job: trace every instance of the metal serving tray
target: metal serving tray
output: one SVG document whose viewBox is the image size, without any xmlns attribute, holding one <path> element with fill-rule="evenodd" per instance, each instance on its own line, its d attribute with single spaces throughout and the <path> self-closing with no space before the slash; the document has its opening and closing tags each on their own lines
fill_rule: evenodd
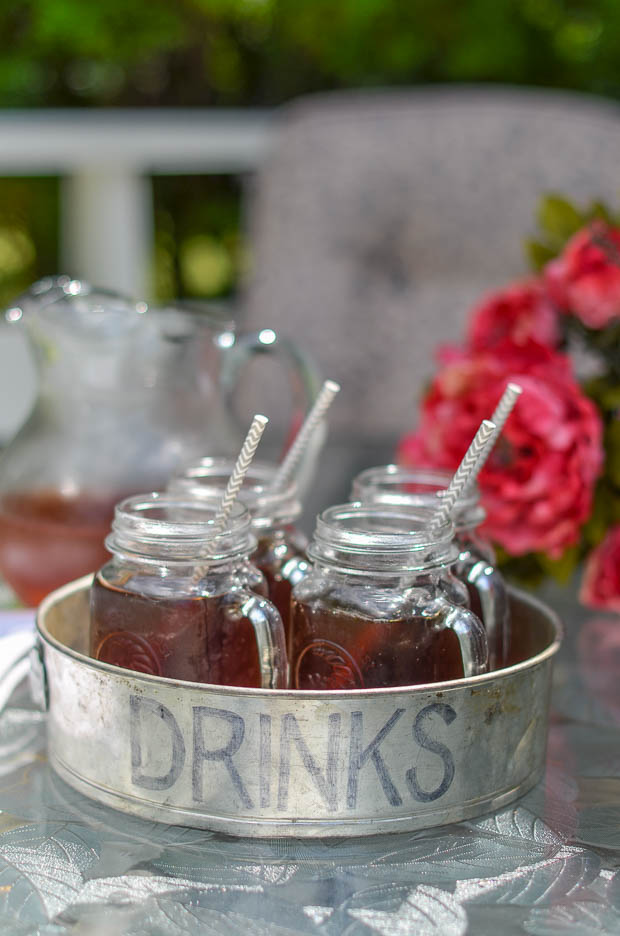
<svg viewBox="0 0 620 936">
<path fill-rule="evenodd" d="M 37 615 L 38 643 L 30 663 L 35 692 L 48 711 L 48 752 L 51 765 L 64 781 L 85 795 L 113 808 L 153 820 L 216 830 L 233 835 L 319 837 L 370 834 L 414 830 L 459 821 L 503 806 L 531 789 L 544 770 L 552 660 L 560 644 L 561 630 L 556 616 L 540 602 L 521 592 L 510 590 L 514 637 L 509 668 L 468 679 L 404 688 L 337 691 L 300 691 L 245 689 L 203 685 L 140 674 L 90 659 L 87 655 L 90 576 L 59 589 L 44 600 Z"/>
</svg>

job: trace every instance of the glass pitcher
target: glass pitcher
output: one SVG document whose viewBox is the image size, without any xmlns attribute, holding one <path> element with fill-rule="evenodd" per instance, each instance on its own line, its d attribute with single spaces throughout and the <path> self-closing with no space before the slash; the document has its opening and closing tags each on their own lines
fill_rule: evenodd
<svg viewBox="0 0 620 936">
<path fill-rule="evenodd" d="M 156 308 L 63 276 L 41 281 L 5 312 L 6 323 L 25 327 L 40 374 L 39 395 L 29 418 L 0 457 L 0 573 L 25 604 L 36 605 L 51 589 L 99 567 L 106 558 L 103 542 L 113 516 L 114 505 L 126 496 L 146 490 L 162 489 L 178 467 L 207 454 L 237 455 L 245 432 L 232 410 L 235 385 L 250 357 L 259 352 L 280 355 L 290 367 L 296 422 L 312 402 L 320 385 L 319 375 L 295 346 L 278 338 L 272 330 L 240 335 L 231 321 L 183 307 Z"/>
</svg>

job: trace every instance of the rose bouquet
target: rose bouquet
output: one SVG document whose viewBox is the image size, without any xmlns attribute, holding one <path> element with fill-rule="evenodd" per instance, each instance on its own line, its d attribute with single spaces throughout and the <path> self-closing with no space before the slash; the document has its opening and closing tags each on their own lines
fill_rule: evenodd
<svg viewBox="0 0 620 936">
<path fill-rule="evenodd" d="M 562 198 L 550 195 L 542 201 L 539 216 L 542 237 L 527 244 L 535 274 L 486 297 L 472 312 L 464 345 L 439 349 L 439 370 L 424 394 L 418 430 L 402 438 L 397 455 L 400 463 L 455 468 L 482 419 L 491 414 L 509 378 L 519 382 L 524 392 L 479 480 L 487 516 L 485 531 L 496 542 L 501 562 L 512 576 L 533 583 L 550 574 L 565 582 L 585 560 L 580 596 L 587 605 L 620 611 L 620 221 L 597 202 L 583 212 Z"/>
</svg>

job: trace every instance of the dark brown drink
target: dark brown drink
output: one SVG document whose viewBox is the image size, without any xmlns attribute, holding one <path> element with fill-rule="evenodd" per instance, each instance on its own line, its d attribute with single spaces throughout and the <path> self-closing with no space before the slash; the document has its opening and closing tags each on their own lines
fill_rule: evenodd
<svg viewBox="0 0 620 936">
<path fill-rule="evenodd" d="M 510 616 L 508 596 L 503 578 L 496 566 L 496 558 L 491 544 L 478 530 L 486 517 L 480 502 L 480 493 L 475 484 L 462 493 L 454 509 L 455 539 L 459 552 L 453 567 L 456 577 L 467 587 L 468 605 L 472 611 L 485 625 L 488 644 L 488 664 L 491 669 L 501 668 L 506 662 L 506 650 L 510 641 Z M 422 467 L 402 467 L 387 465 L 363 470 L 352 482 L 352 499 L 367 504 L 383 504 L 413 509 L 438 507 L 451 480 L 451 474 Z M 442 590 L 451 602 L 461 603 L 444 573 Z"/>
<path fill-rule="evenodd" d="M 143 673 L 196 682 L 235 686 L 260 687 L 261 681 L 256 639 L 250 622 L 242 615 L 235 602 L 234 595 L 186 598 L 145 596 L 108 583 L 98 574 L 91 590 L 91 617 L 90 654 L 96 659 Z"/>
<path fill-rule="evenodd" d="M 37 491 L 6 493 L 0 497 L 0 573 L 25 605 L 35 606 L 52 590 L 101 566 L 107 555 L 104 545 L 119 494 L 98 495 L 91 491 L 68 497 L 57 490 L 44 489 Z"/>
<path fill-rule="evenodd" d="M 307 572 L 306 538 L 293 524 L 302 511 L 295 484 L 289 482 L 284 489 L 274 488 L 277 466 L 254 461 L 245 477 L 239 496 L 251 514 L 253 531 L 257 539 L 257 546 L 251 556 L 251 561 L 263 574 L 267 582 L 269 600 L 277 607 L 283 622 L 285 634 L 288 640 L 290 613 L 290 603 L 292 588 Z M 169 491 L 188 495 L 198 500 L 221 497 L 235 464 L 228 459 L 209 457 L 186 469 L 169 483 Z"/>
<path fill-rule="evenodd" d="M 329 689 L 333 690 L 413 685 L 461 678 L 464 674 L 462 654 L 457 635 L 445 626 L 445 614 L 423 615 L 391 620 L 365 618 L 336 606 L 329 608 L 293 598 L 289 658 L 293 689 Z"/>
</svg>

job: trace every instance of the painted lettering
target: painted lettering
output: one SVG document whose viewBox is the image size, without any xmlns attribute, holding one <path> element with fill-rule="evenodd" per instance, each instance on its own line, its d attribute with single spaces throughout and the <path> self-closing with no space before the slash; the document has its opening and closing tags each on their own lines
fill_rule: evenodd
<svg viewBox="0 0 620 936">
<path fill-rule="evenodd" d="M 363 749 L 363 715 L 361 711 L 351 713 L 351 726 L 350 749 L 347 794 L 347 805 L 349 809 L 355 809 L 357 802 L 359 779 L 361 768 L 371 759 L 385 795 L 390 805 L 397 806 L 402 805 L 402 799 L 390 776 L 386 765 L 379 750 L 381 744 L 403 714 L 405 709 L 401 708 L 396 710 L 367 746 Z"/>
<path fill-rule="evenodd" d="M 282 716 L 280 738 L 280 754 L 278 800 L 278 810 L 287 810 L 290 773 L 290 758 L 291 742 L 294 741 L 301 756 L 303 765 L 311 777 L 330 811 L 337 809 L 337 764 L 340 740 L 341 720 L 340 714 L 334 713 L 328 716 L 328 735 L 326 768 L 324 773 L 317 764 L 304 739 L 295 715 L 289 713 Z"/>
<path fill-rule="evenodd" d="M 431 716 L 436 714 L 441 717 L 446 725 L 450 725 L 457 717 L 455 710 L 449 705 L 441 703 L 433 703 L 420 710 L 413 724 L 413 737 L 420 747 L 436 754 L 442 759 L 444 770 L 442 780 L 434 790 L 429 791 L 422 789 L 418 781 L 417 772 L 415 766 L 406 772 L 406 782 L 413 798 L 421 802 L 430 802 L 438 799 L 444 795 L 451 785 L 454 778 L 455 770 L 453 755 L 448 747 L 429 735 L 424 725 Z"/>
<path fill-rule="evenodd" d="M 173 786 L 183 769 L 185 761 L 185 744 L 180 730 L 175 718 L 167 707 L 153 699 L 132 694 L 129 699 L 130 705 L 129 719 L 130 725 L 131 780 L 134 785 L 142 789 L 151 790 L 166 790 Z M 170 737 L 170 766 L 166 773 L 156 776 L 146 774 L 140 769 L 143 767 L 142 730 L 144 719 L 147 715 L 153 716 L 166 726 Z"/>
<path fill-rule="evenodd" d="M 259 762 L 259 795 L 261 808 L 269 807 L 271 787 L 270 782 L 271 760 L 271 726 L 272 720 L 270 715 L 261 713 L 259 717 L 260 733 Z"/>
<path fill-rule="evenodd" d="M 244 807 L 249 809 L 253 808 L 253 803 L 237 769 L 232 760 L 233 756 L 240 748 L 245 736 L 245 723 L 242 717 L 231 711 L 203 706 L 193 706 L 193 751 L 192 784 L 193 799 L 197 802 L 205 802 L 203 791 L 203 761 L 220 762 L 224 765 L 230 777 L 234 789 Z M 214 718 L 224 721 L 230 729 L 230 739 L 224 747 L 210 749 L 205 745 L 204 730 L 204 720 Z"/>
</svg>

